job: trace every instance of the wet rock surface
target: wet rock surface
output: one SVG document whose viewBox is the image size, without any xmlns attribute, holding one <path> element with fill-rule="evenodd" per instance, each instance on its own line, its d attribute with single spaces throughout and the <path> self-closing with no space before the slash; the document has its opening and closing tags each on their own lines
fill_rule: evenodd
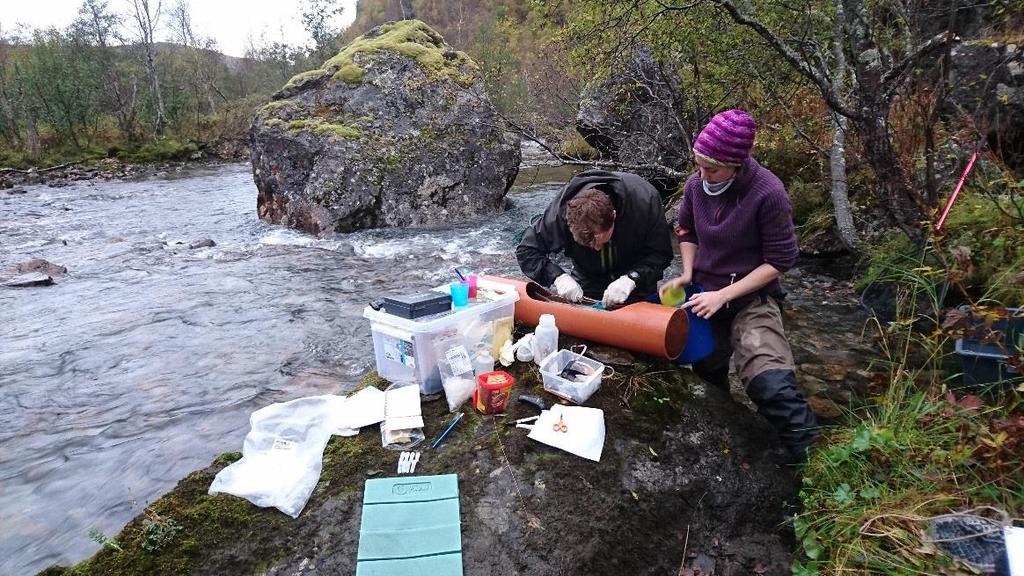
<svg viewBox="0 0 1024 576">
<path fill-rule="evenodd" d="M 0 285 L 13 288 L 21 288 L 54 285 L 54 277 L 60 277 L 67 273 L 67 267 L 54 264 L 43 259 L 34 259 L 18 264 L 0 272 Z"/>
<path fill-rule="evenodd" d="M 631 380 L 610 381 L 590 403 L 605 410 L 607 435 L 601 463 L 593 463 L 536 443 L 508 422 L 533 412 L 524 403 L 513 403 L 506 417 L 470 415 L 438 450 L 424 450 L 416 474 L 459 474 L 464 574 L 673 574 L 700 554 L 715 558 L 719 574 L 750 574 L 756 565 L 767 566 L 770 574 L 786 572 L 793 540 L 784 522 L 798 485 L 766 423 L 719 391 L 694 382 L 684 370 L 663 379 L 652 378 L 625 406 L 622 395 Z M 193 474 L 151 508 L 186 525 L 183 531 L 196 541 L 212 541 L 212 533 L 222 532 L 215 545 L 195 551 L 189 562 L 192 574 L 246 573 L 274 558 L 264 573 L 277 576 L 344 574 L 354 573 L 363 486 L 369 472 L 390 475 L 399 453 L 382 450 L 375 426 L 350 439 L 335 438 L 327 448 L 320 485 L 298 519 L 292 522 L 275 511 L 259 509 L 228 495 L 208 496 L 203 492 L 220 465 Z M 126 556 L 105 550 L 90 560 L 85 573 L 134 573 Z M 435 438 L 449 417 L 444 401 L 424 404 L 427 439 Z M 250 517 L 228 521 L 218 515 L 203 519 L 194 516 L 196 507 L 211 511 L 215 504 L 245 509 Z M 539 385 L 525 365 L 517 370 L 523 390 L 538 393 Z M 122 547 L 131 545 L 142 526 L 134 520 L 119 537 Z"/>
<path fill-rule="evenodd" d="M 258 213 L 261 218 L 313 233 L 346 232 L 372 227 L 446 224 L 502 211 L 506 194 L 517 174 L 520 158 L 519 141 L 501 130 L 489 102 L 478 66 L 463 53 L 453 51 L 436 32 L 417 20 L 388 23 L 368 31 L 319 68 L 296 76 L 255 116 L 250 132 L 254 180 L 258 189 Z"/>
<path fill-rule="evenodd" d="M 0 280 L 5 287 L 19 288 L 41 286 L 46 286 L 54 284 L 53 278 L 49 275 L 37 272 L 21 274 Z"/>
</svg>

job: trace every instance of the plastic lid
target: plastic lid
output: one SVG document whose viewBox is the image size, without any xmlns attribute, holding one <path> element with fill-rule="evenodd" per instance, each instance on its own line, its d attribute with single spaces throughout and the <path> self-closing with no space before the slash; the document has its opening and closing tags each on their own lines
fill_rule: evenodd
<svg viewBox="0 0 1024 576">
<path fill-rule="evenodd" d="M 493 371 L 481 374 L 477 377 L 477 381 L 480 386 L 489 390 L 493 390 L 511 387 L 515 383 L 515 379 L 509 373 L 502 371 Z"/>
<path fill-rule="evenodd" d="M 539 325 L 548 326 L 555 326 L 555 317 L 551 314 L 542 314 L 539 319 Z"/>
</svg>

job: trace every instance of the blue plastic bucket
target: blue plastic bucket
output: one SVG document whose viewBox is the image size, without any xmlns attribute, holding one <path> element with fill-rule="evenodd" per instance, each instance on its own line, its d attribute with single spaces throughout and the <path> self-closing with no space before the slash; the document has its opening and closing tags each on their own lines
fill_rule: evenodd
<svg viewBox="0 0 1024 576">
<path fill-rule="evenodd" d="M 707 358 L 714 351 L 714 340 L 709 320 L 697 316 L 689 307 L 686 311 L 688 319 L 688 331 L 686 343 L 683 350 L 674 362 L 678 364 L 691 364 Z M 703 292 L 703 287 L 693 284 L 686 288 L 686 295 L 688 300 L 693 294 Z"/>
</svg>

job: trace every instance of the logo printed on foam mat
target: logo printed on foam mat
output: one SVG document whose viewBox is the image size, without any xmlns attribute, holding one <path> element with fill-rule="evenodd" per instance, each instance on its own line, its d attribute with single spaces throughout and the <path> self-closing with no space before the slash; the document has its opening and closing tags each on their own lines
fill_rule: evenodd
<svg viewBox="0 0 1024 576">
<path fill-rule="evenodd" d="M 401 483 L 395 484 L 392 488 L 392 493 L 396 495 L 402 496 L 415 493 L 425 493 L 431 491 L 431 483 L 427 482 L 417 482 L 413 483 Z"/>
</svg>

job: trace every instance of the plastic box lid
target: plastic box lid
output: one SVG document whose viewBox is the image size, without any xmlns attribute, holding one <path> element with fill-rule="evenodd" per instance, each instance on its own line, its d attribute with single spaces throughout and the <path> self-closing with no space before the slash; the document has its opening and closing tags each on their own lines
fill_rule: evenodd
<svg viewBox="0 0 1024 576">
<path fill-rule="evenodd" d="M 513 285 L 490 281 L 482 278 L 478 280 L 478 295 L 481 290 L 492 292 L 498 295 L 497 299 L 481 302 L 472 302 L 468 305 L 437 314 L 411 319 L 404 318 L 376 310 L 369 306 L 364 308 L 363 316 L 373 322 L 400 328 L 413 333 L 430 333 L 443 330 L 460 321 L 468 320 L 509 305 L 514 305 L 519 299 L 519 293 Z M 442 293 L 448 293 L 448 283 L 431 290 Z"/>
</svg>

